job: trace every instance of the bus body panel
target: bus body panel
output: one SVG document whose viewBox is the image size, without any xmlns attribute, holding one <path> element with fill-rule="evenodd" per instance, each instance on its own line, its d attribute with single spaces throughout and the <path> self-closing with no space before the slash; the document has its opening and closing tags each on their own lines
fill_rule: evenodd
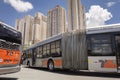
<svg viewBox="0 0 120 80">
<path fill-rule="evenodd" d="M 14 73 L 20 71 L 21 67 L 18 65 L 19 66 L 11 67 L 0 68 L 0 75 L 3 74 Z"/>
<path fill-rule="evenodd" d="M 0 75 L 3 74 L 14 73 L 20 71 L 21 67 L 20 67 L 21 53 L 20 51 L 14 50 L 10 50 L 0 49 Z"/>
<path fill-rule="evenodd" d="M 20 61 L 20 51 L 10 50 L 8 50 L 0 49 L 0 66 L 4 66 L 5 65 L 7 66 L 12 65 L 10 66 L 14 65 L 18 65 Z"/>
<path fill-rule="evenodd" d="M 58 68 L 62 69 L 63 67 L 63 61 L 62 57 L 58 57 L 53 59 L 54 63 L 54 67 L 57 68 Z"/>
<path fill-rule="evenodd" d="M 43 60 L 38 58 L 36 58 L 35 66 L 38 67 L 42 67 L 42 64 Z"/>
<path fill-rule="evenodd" d="M 32 65 L 32 58 L 27 58 L 23 60 L 22 61 L 22 65 L 28 65 L 28 61 L 30 64 L 31 67 Z"/>
<path fill-rule="evenodd" d="M 50 57 L 52 58 L 47 58 L 41 59 L 43 58 L 39 59 L 41 58 L 36 58 L 35 63 L 35 64 L 31 66 L 36 67 L 42 67 L 47 68 L 48 66 L 49 59 L 50 61 L 51 59 L 54 63 L 54 68 L 62 68 L 62 57 L 58 57 L 54 58 Z M 29 60 L 31 63 L 33 62 Z"/>
<path fill-rule="evenodd" d="M 114 56 L 101 56 L 103 57 L 99 56 L 101 57 L 97 56 L 91 57 L 89 55 L 88 60 L 89 69 L 90 71 L 99 72 L 117 72 L 117 68 L 116 57 Z"/>
</svg>

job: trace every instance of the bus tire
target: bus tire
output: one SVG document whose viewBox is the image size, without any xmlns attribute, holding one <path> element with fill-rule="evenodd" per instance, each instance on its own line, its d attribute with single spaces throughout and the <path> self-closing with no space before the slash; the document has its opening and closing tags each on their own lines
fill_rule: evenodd
<svg viewBox="0 0 120 80">
<path fill-rule="evenodd" d="M 55 70 L 54 69 L 54 63 L 51 59 L 48 63 L 48 69 L 51 71 Z"/>
</svg>

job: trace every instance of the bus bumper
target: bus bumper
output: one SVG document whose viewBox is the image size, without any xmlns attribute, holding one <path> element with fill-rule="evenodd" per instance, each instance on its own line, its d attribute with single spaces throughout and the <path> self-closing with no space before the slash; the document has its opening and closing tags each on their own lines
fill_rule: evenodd
<svg viewBox="0 0 120 80">
<path fill-rule="evenodd" d="M 20 71 L 21 67 L 20 66 L 16 66 L 14 67 L 10 67 L 0 68 L 0 76 L 1 74 L 5 74 L 14 73 Z"/>
</svg>

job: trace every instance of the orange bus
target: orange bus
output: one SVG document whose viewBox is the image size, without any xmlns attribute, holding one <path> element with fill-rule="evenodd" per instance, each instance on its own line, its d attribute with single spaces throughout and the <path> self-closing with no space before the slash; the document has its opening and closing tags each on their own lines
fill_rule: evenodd
<svg viewBox="0 0 120 80">
<path fill-rule="evenodd" d="M 0 74 L 6 74 L 20 71 L 20 66 L 21 52 L 21 33 L 16 30 L 10 26 L 0 21 Z"/>
</svg>

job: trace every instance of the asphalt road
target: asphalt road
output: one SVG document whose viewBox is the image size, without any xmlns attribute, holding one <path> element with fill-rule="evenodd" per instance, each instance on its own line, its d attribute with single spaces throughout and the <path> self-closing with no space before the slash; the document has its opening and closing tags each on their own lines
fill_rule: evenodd
<svg viewBox="0 0 120 80">
<path fill-rule="evenodd" d="M 14 73 L 12 74 L 0 75 L 0 80 L 120 80 L 120 74 L 112 73 L 102 73 L 86 72 L 74 72 L 70 71 L 56 70 L 54 72 L 50 72 L 46 69 L 26 68 L 22 68 L 20 72 Z"/>
</svg>

